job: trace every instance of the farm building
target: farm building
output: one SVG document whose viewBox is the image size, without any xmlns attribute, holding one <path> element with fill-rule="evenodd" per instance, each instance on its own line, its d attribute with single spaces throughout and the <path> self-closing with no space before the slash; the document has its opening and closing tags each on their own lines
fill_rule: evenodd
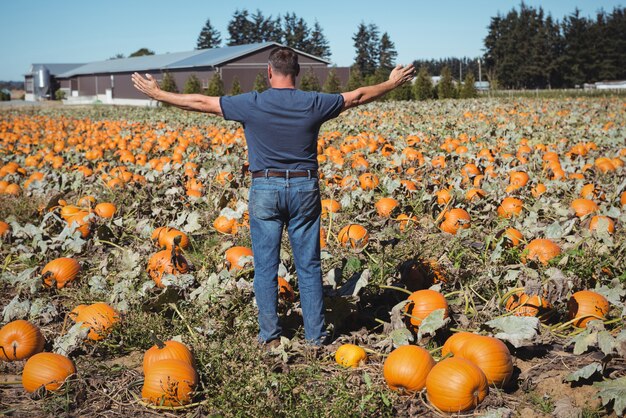
<svg viewBox="0 0 626 418">
<path fill-rule="evenodd" d="M 33 101 L 49 99 L 54 99 L 54 94 L 60 87 L 58 76 L 63 73 L 84 65 L 75 63 L 73 64 L 32 64 L 29 72 L 25 74 L 25 95 L 24 97 L 26 101 Z"/>
<path fill-rule="evenodd" d="M 215 73 L 219 74 L 224 84 L 224 89 L 227 94 L 231 91 L 234 80 L 238 80 L 243 92 L 252 90 L 256 78 L 259 73 L 265 76 L 270 51 L 281 44 L 273 42 L 261 43 L 136 57 L 106 60 L 79 65 L 62 72 L 50 72 L 53 88 L 47 97 L 53 97 L 56 89 L 64 91 L 66 99 L 64 103 L 73 104 L 92 103 L 96 101 L 107 104 L 157 105 L 132 86 L 131 76 L 133 72 L 148 73 L 160 81 L 166 72 L 172 75 L 180 92 L 188 79 L 193 73 L 201 82 L 204 89 L 208 86 Z M 301 69 L 298 84 L 305 73 L 312 70 L 322 86 L 331 70 L 329 61 L 297 50 Z M 349 67 L 334 68 L 342 85 L 346 84 L 349 77 Z M 31 92 L 27 89 L 32 101 L 44 97 Z M 27 86 L 29 78 L 33 80 L 38 74 L 26 74 Z"/>
</svg>

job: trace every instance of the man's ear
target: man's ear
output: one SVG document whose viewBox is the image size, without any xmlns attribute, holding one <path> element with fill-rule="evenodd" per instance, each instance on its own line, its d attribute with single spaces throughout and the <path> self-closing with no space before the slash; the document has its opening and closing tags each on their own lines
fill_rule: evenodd
<svg viewBox="0 0 626 418">
<path fill-rule="evenodd" d="M 300 71 L 300 67 L 299 63 L 297 64 L 296 65 L 296 74 L 295 72 L 296 77 L 298 76 Z"/>
<path fill-rule="evenodd" d="M 268 76 L 268 80 L 272 78 L 272 70 L 271 65 L 268 65 L 268 71 L 267 69 Z"/>
</svg>

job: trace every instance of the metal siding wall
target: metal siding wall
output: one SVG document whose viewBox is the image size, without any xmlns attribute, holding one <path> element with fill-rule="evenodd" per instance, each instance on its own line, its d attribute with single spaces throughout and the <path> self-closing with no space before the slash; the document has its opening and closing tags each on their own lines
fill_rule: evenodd
<svg viewBox="0 0 626 418">
<path fill-rule="evenodd" d="M 262 73 L 267 77 L 267 66 L 257 66 L 255 67 L 251 66 L 242 68 L 234 67 L 223 67 L 221 70 L 225 93 L 230 94 L 235 76 L 238 78 L 241 86 L 242 92 L 247 92 L 252 90 L 257 74 Z"/>
<path fill-rule="evenodd" d="M 107 89 L 111 89 L 111 80 L 110 75 L 98 75 L 96 76 L 97 80 L 97 89 L 96 94 L 105 94 Z"/>
<path fill-rule="evenodd" d="M 81 96 L 92 96 L 96 95 L 95 82 L 95 76 L 91 75 L 85 76 L 78 76 L 79 94 Z"/>
</svg>

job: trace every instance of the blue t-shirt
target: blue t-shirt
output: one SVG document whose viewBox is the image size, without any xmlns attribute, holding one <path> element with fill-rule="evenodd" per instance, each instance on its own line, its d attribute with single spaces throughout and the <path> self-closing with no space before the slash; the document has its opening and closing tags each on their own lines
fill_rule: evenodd
<svg viewBox="0 0 626 418">
<path fill-rule="evenodd" d="M 343 95 L 339 94 L 329 94 L 285 88 L 284 89 L 272 88 L 260 93 L 254 91 L 234 96 L 221 96 L 220 101 L 223 117 L 227 120 L 234 120 L 243 124 L 248 150 L 249 166 L 250 171 L 257 171 L 266 169 L 293 170 L 317 169 L 317 140 L 322 123 L 338 116 L 344 105 Z"/>
</svg>

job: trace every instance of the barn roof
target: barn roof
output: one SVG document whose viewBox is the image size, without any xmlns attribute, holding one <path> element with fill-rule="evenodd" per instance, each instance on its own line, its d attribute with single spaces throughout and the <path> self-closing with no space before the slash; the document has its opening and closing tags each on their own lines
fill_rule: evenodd
<svg viewBox="0 0 626 418">
<path fill-rule="evenodd" d="M 191 51 L 144 56 L 128 58 L 114 59 L 89 63 L 57 75 L 57 78 L 67 78 L 77 75 L 128 72 L 152 70 L 163 70 L 185 68 L 218 66 L 238 58 L 272 46 L 282 46 L 275 42 L 260 43 L 196 50 Z M 299 51 L 297 52 L 327 64 L 331 63 L 319 57 Z"/>
<path fill-rule="evenodd" d="M 48 70 L 50 74 L 56 77 L 60 74 L 70 71 L 78 67 L 85 65 L 84 63 L 37 63 L 31 65 L 31 71 L 26 75 L 29 75 L 41 68 L 44 67 Z"/>
</svg>

